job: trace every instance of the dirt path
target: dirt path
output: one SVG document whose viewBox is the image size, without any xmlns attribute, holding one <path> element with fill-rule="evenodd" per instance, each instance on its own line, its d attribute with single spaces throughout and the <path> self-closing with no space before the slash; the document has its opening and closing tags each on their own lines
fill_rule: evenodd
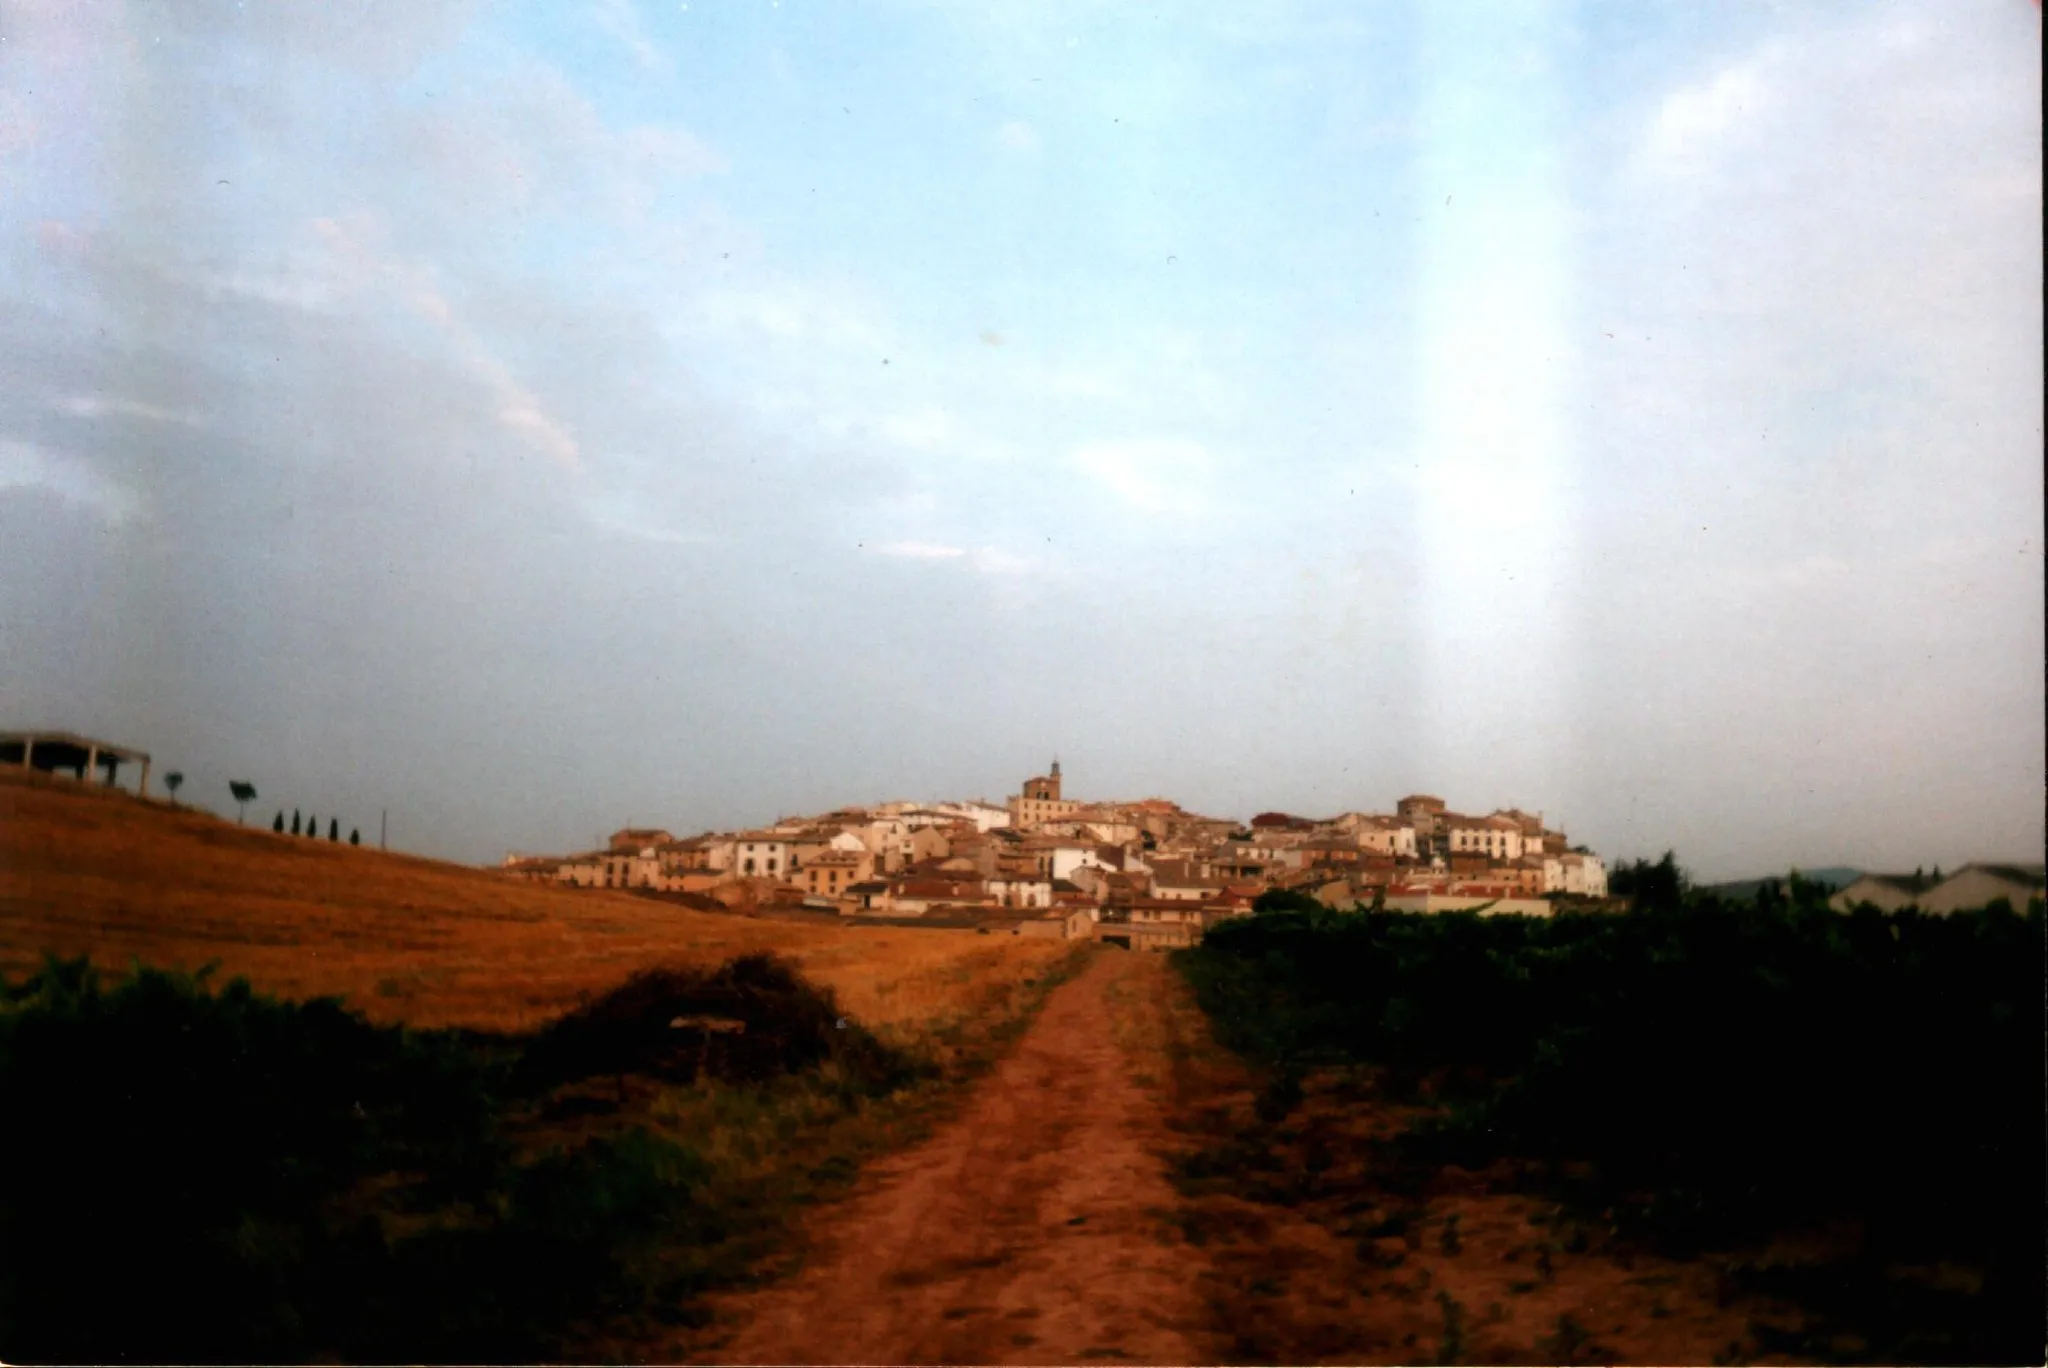
<svg viewBox="0 0 2048 1368">
<path fill-rule="evenodd" d="M 1609 1244 L 1599 1231 L 1502 1173 L 1402 1172 L 1374 1158 L 1374 1142 L 1403 1126 L 1412 1109 L 1338 1076 L 1310 1080 L 1305 1096 L 1278 1120 L 1255 1119 L 1256 1076 L 1210 1039 L 1206 1021 L 1161 956 L 1106 952 L 1054 994 L 1012 1054 L 972 1090 L 961 1115 L 923 1143 L 869 1169 L 851 1199 L 813 1214 L 807 1263 L 783 1283 L 715 1299 L 713 1333 L 654 1357 L 742 1363 L 1679 1363 L 1768 1360 L 1750 1334 L 1751 1318 L 1774 1307 L 1726 1291 L 1709 1262 L 1679 1263 Z M 1167 1180 L 1166 1155 L 1188 1164 L 1180 1190 Z"/>
<path fill-rule="evenodd" d="M 732 1335 L 701 1353 L 716 1361 L 752 1363 L 891 1363 L 1200 1362 L 1213 1360 L 1202 1293 L 1207 1260 L 1168 1223 L 1177 1201 L 1158 1156 L 1174 1142 L 1167 1128 L 1167 1053 L 1156 1025 L 1175 986 L 1159 956 L 1104 952 L 1075 980 L 1057 989 L 1012 1054 L 978 1085 L 963 1114 L 922 1144 L 875 1167 L 849 1201 L 819 1214 L 811 1233 L 816 1252 L 787 1283 L 721 1300 L 714 1313 Z"/>
</svg>

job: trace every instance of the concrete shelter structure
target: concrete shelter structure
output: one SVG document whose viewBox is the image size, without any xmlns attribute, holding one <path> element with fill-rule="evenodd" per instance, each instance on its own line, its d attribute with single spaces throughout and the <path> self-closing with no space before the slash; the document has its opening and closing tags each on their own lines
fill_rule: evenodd
<svg viewBox="0 0 2048 1368">
<path fill-rule="evenodd" d="M 148 753 L 108 741 L 63 731 L 0 731 L 0 765 L 14 765 L 46 772 L 70 770 L 82 781 L 105 770 L 101 783 L 115 785 L 121 763 L 140 764 L 138 792 L 146 796 L 150 762 Z"/>
</svg>

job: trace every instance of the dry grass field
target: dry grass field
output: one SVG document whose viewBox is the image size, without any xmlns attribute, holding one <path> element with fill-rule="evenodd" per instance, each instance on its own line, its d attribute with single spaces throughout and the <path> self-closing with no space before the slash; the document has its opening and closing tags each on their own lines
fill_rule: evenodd
<svg viewBox="0 0 2048 1368">
<path fill-rule="evenodd" d="M 485 870 L 293 837 L 62 778 L 0 769 L 0 971 L 16 977 L 49 954 L 87 956 L 105 970 L 122 971 L 132 962 L 192 969 L 217 961 L 220 976 L 245 976 L 262 990 L 290 998 L 335 994 L 375 1021 L 501 1031 L 525 1030 L 652 964 L 710 964 L 753 951 L 772 951 L 797 961 L 809 977 L 834 989 L 844 1009 L 887 1034 L 970 1013 L 994 991 L 1035 975 L 1070 953 L 1065 943 L 956 931 L 799 924 L 698 912 L 629 894 L 525 884 Z"/>
</svg>

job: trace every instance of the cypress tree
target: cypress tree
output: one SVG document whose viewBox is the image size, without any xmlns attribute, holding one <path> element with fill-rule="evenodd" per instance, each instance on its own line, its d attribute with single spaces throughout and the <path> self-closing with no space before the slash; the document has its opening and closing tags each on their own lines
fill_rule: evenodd
<svg viewBox="0 0 2048 1368">
<path fill-rule="evenodd" d="M 352 828 L 349 839 L 350 846 L 359 846 L 360 842 L 359 837 L 359 830 Z"/>
<path fill-rule="evenodd" d="M 281 834 L 284 830 L 284 821 L 282 812 L 280 809 L 274 818 L 273 827 L 273 831 Z"/>
<path fill-rule="evenodd" d="M 329 832 L 328 834 L 330 842 L 339 842 L 338 818 L 331 818 Z"/>
<path fill-rule="evenodd" d="M 301 834 L 301 817 L 299 812 L 295 808 L 290 829 L 290 834 L 297 836 Z"/>
</svg>

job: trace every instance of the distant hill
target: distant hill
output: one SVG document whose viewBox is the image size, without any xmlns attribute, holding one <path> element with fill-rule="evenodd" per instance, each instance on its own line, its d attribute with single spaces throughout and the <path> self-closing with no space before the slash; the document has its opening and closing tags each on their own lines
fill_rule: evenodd
<svg viewBox="0 0 2048 1368">
<path fill-rule="evenodd" d="M 1696 891 L 1731 901 L 1750 900 L 1764 884 L 1774 879 L 1782 883 L 1788 882 L 1790 874 L 1786 873 L 1700 886 Z M 1800 876 L 1806 880 L 1827 885 L 1831 889 L 1841 889 L 1861 877 L 1864 871 L 1848 867 L 1822 867 L 1813 869 L 1799 868 Z"/>
</svg>

